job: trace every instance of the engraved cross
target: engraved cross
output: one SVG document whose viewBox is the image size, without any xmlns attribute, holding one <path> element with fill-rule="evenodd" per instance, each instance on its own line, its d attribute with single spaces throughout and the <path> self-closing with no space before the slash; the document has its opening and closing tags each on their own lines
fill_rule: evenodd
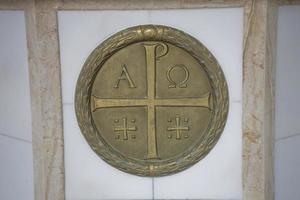
<svg viewBox="0 0 300 200">
<path fill-rule="evenodd" d="M 103 99 L 92 96 L 91 103 L 91 108 L 93 112 L 100 108 L 126 107 L 147 106 L 148 110 L 148 114 L 147 121 L 148 119 L 147 152 L 147 159 L 159 159 L 157 151 L 156 129 L 155 127 L 156 121 L 155 117 L 156 107 L 161 106 L 170 106 L 174 107 L 178 106 L 188 106 L 203 107 L 211 109 L 210 98 L 210 93 L 198 98 L 189 98 L 155 99 L 155 86 L 156 82 L 155 78 L 156 70 L 156 61 L 161 57 L 167 54 L 168 48 L 166 44 L 159 42 L 153 42 L 151 43 L 144 43 L 143 45 L 145 49 L 146 54 L 147 74 L 147 99 Z M 156 51 L 157 47 L 162 47 L 162 51 L 159 55 Z"/>
<path fill-rule="evenodd" d="M 176 139 L 181 139 L 181 131 L 188 131 L 189 129 L 189 127 L 187 126 L 181 126 L 180 123 L 181 120 L 179 116 L 175 116 L 177 117 L 175 118 L 176 122 L 175 127 L 168 127 L 167 130 L 170 131 L 176 131 Z"/>
<path fill-rule="evenodd" d="M 125 118 L 127 117 L 123 118 L 123 126 L 119 126 L 114 128 L 114 131 L 117 132 L 123 132 L 123 140 L 128 140 L 128 131 L 135 131 L 137 130 L 136 126 L 130 127 L 128 127 L 127 122 L 127 118 Z"/>
</svg>

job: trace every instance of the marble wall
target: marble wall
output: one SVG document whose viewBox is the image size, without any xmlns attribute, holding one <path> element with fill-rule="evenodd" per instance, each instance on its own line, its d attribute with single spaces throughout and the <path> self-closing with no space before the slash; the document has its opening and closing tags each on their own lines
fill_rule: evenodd
<svg viewBox="0 0 300 200">
<path fill-rule="evenodd" d="M 188 198 L 197 199 L 201 198 L 226 199 L 242 199 L 241 172 L 242 168 L 241 151 L 241 111 L 242 60 L 243 8 L 238 8 L 215 9 L 134 11 L 58 11 L 61 64 L 65 149 L 66 187 L 66 199 L 74 200 L 85 199 L 183 199 Z M 121 172 L 108 165 L 95 155 L 82 136 L 78 127 L 75 116 L 73 99 L 76 80 L 84 61 L 92 50 L 105 39 L 117 31 L 130 26 L 146 23 L 163 24 L 176 27 L 189 33 L 203 42 L 219 61 L 223 69 L 229 85 L 230 99 L 230 108 L 228 122 L 223 135 L 216 146 L 208 156 L 199 163 L 186 171 L 172 176 L 160 178 L 141 178 Z M 27 56 L 25 21 L 23 11 L 0 11 L 0 144 L 0 199 L 22 199 L 29 200 L 33 199 L 33 174 L 30 99 Z M 298 199 L 300 195 L 298 187 L 300 183 L 300 156 L 299 152 L 300 140 L 300 108 L 298 104 L 300 100 L 299 90 L 300 58 L 300 6 L 281 6 L 279 10 L 278 27 L 276 94 L 276 133 L 275 156 L 275 172 L 276 200 Z"/>
<path fill-rule="evenodd" d="M 275 192 L 276 200 L 296 199 L 300 199 L 300 189 L 299 191 L 300 180 L 300 108 L 299 104 L 300 100 L 300 91 L 299 87 L 300 83 L 299 77 L 300 73 L 300 5 L 298 6 L 285 6 L 279 7 L 278 24 L 277 60 L 276 93 L 276 132 L 275 155 Z"/>
<path fill-rule="evenodd" d="M 33 189 L 33 174 L 32 151 L 31 116 L 29 81 L 27 54 L 26 34 L 24 12 L 22 11 L 0 11 L 0 92 L 1 96 L 0 101 L 0 199 L 11 200 L 21 199 L 28 200 L 33 200 L 34 196 Z"/>
<path fill-rule="evenodd" d="M 188 198 L 195 199 L 242 199 L 242 134 L 241 127 L 242 101 L 241 97 L 242 79 L 242 51 L 243 29 L 243 8 L 224 8 L 222 9 L 160 10 L 150 11 L 146 10 L 134 11 L 59 11 L 58 13 L 61 66 L 64 127 L 65 157 L 66 193 L 66 198 L 71 200 L 88 199 L 184 199 Z M 160 178 L 143 178 L 124 173 L 110 166 L 100 159 L 91 149 L 81 134 L 76 120 L 74 108 L 74 92 L 77 78 L 85 60 L 94 48 L 113 33 L 130 26 L 150 23 L 167 25 L 179 28 L 200 40 L 215 56 L 222 67 L 229 85 L 230 107 L 228 121 L 223 134 L 215 147 L 202 161 L 185 171 L 172 176 Z"/>
</svg>

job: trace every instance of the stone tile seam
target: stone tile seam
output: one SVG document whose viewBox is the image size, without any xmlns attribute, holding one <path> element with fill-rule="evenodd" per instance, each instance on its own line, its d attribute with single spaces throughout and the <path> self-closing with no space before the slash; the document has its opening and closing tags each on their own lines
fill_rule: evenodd
<svg viewBox="0 0 300 200">
<path fill-rule="evenodd" d="M 155 195 L 154 182 L 154 177 L 152 177 L 152 200 L 154 200 Z"/>
<path fill-rule="evenodd" d="M 78 199 L 74 199 L 70 198 L 71 199 L 65 199 L 68 200 L 154 200 L 152 198 L 148 198 L 138 199 L 134 199 L 130 198 L 132 199 L 127 198 L 123 199 L 125 198 L 111 198 L 105 199 L 101 198 L 93 199 L 95 198 L 91 199 L 85 199 L 87 198 L 81 199 L 82 198 Z M 167 200 L 171 200 L 173 199 L 169 199 Z M 179 200 L 181 199 L 177 199 L 175 200 Z"/>
<path fill-rule="evenodd" d="M 63 102 L 63 105 L 74 105 L 74 102 Z"/>
<path fill-rule="evenodd" d="M 191 198 L 177 199 L 172 199 L 166 198 L 168 199 L 164 198 L 165 199 L 158 198 L 160 199 L 155 198 L 154 200 L 241 200 L 239 199 L 204 199 L 200 198 L 202 199 L 196 198 Z"/>
<path fill-rule="evenodd" d="M 111 198 L 105 199 L 101 198 L 93 199 L 95 198 L 91 199 L 85 199 L 87 198 L 81 199 L 83 198 L 78 199 L 74 199 L 70 198 L 71 199 L 65 199 L 68 200 L 152 200 L 152 198 L 148 198 L 138 199 L 134 199 L 130 198 L 132 199 L 127 198 L 123 199 L 125 198 Z M 167 200 L 171 200 L 173 199 L 169 199 Z M 179 200 L 181 199 L 177 199 L 175 200 Z"/>
<path fill-rule="evenodd" d="M 153 199 L 149 198 L 151 199 L 146 198 L 140 199 L 131 199 L 133 198 L 129 199 L 125 198 L 126 199 L 122 198 L 110 198 L 106 199 L 99 198 L 95 199 L 66 199 L 69 200 L 241 200 L 239 199 L 204 199 L 200 198 L 202 199 L 196 198 L 184 198 L 179 199 L 175 198 L 177 199 L 171 198 L 157 198 Z"/>
<path fill-rule="evenodd" d="M 288 139 L 295 137 L 300 136 L 300 133 L 295 133 L 288 136 L 282 137 L 276 139 L 275 142 L 277 142 Z"/>
<path fill-rule="evenodd" d="M 17 137 L 8 135 L 3 133 L 0 133 L 0 136 L 2 136 L 6 138 L 12 139 L 13 140 L 17 140 L 23 142 L 29 143 L 32 144 L 32 141 Z"/>
</svg>

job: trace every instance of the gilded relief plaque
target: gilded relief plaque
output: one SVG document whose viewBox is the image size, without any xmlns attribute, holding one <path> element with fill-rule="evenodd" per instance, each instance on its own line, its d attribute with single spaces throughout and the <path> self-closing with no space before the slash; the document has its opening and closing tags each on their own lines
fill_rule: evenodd
<svg viewBox="0 0 300 200">
<path fill-rule="evenodd" d="M 93 150 L 106 162 L 123 171 L 142 176 L 164 176 L 184 170 L 202 159 L 214 147 L 222 132 L 226 122 L 228 110 L 228 88 L 222 70 L 213 55 L 197 40 L 191 36 L 179 30 L 170 27 L 155 25 L 144 25 L 126 29 L 117 33 L 98 46 L 91 54 L 86 61 L 78 79 L 75 98 L 76 113 L 79 125 L 85 138 Z"/>
</svg>

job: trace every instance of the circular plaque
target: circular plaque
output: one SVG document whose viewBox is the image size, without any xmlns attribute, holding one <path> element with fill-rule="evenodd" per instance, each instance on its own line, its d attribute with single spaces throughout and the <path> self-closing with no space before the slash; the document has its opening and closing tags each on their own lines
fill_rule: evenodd
<svg viewBox="0 0 300 200">
<path fill-rule="evenodd" d="M 143 25 L 129 28 L 119 32 L 106 40 L 95 49 L 85 62 L 77 82 L 75 101 L 75 107 L 78 122 L 83 135 L 93 150 L 105 161 L 111 165 L 123 171 L 142 176 L 164 176 L 184 170 L 197 162 L 207 155 L 217 142 L 222 132 L 226 122 L 228 111 L 228 88 L 222 70 L 214 57 L 198 40 L 179 30 L 169 27 L 157 25 Z"/>
</svg>

